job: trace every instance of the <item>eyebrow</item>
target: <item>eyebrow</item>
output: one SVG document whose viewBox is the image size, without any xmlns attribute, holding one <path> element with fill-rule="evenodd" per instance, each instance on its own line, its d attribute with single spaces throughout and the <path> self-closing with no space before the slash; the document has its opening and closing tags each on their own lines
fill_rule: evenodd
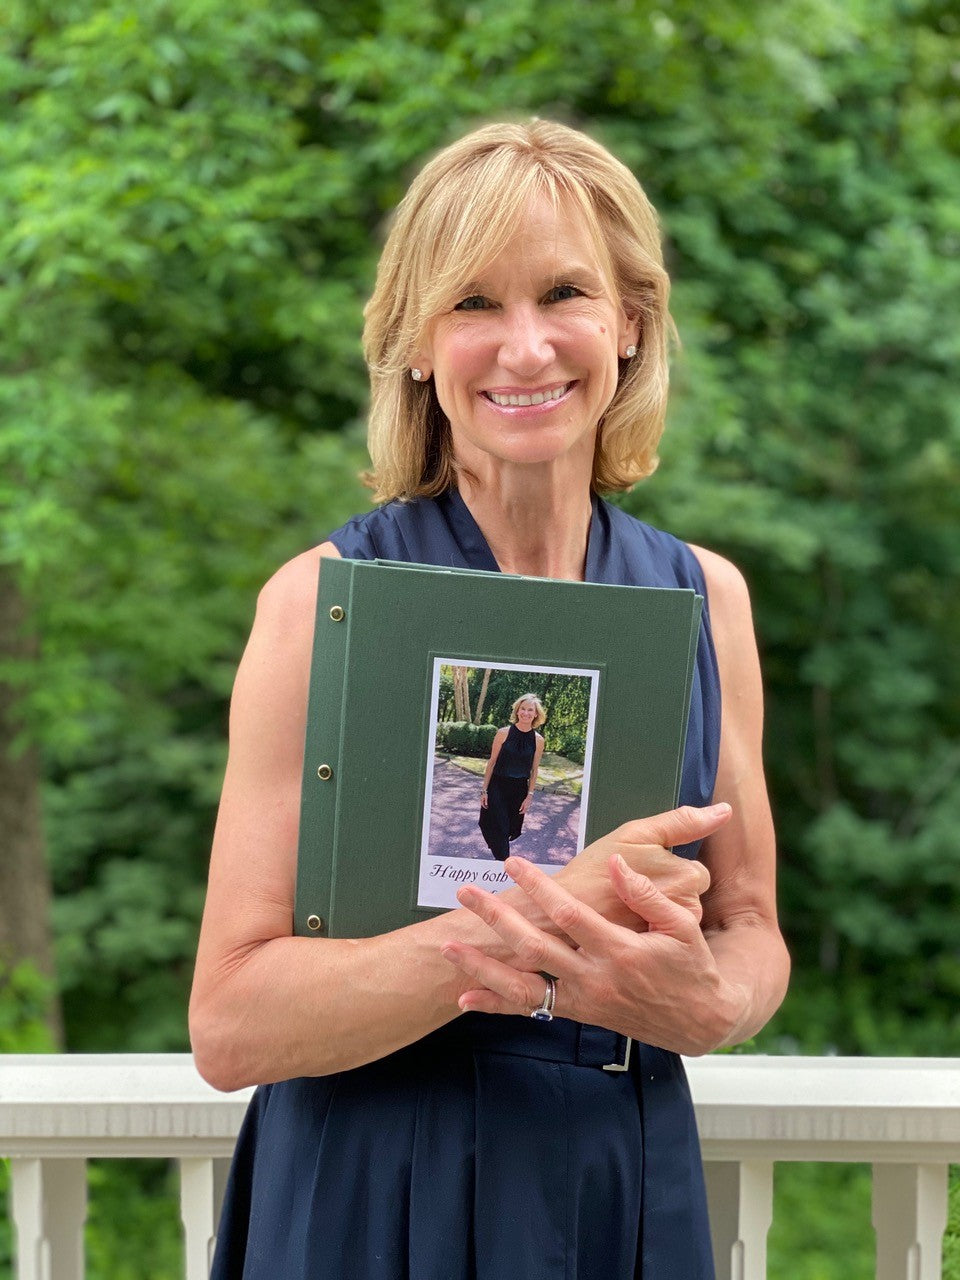
<svg viewBox="0 0 960 1280">
<path fill-rule="evenodd" d="M 601 274 L 596 269 L 575 263 L 566 265 L 560 265 L 548 276 L 542 278 L 540 288 L 547 289 L 561 283 L 583 284 L 587 287 L 599 291 L 607 286 Z M 491 287 L 490 283 L 481 279 L 475 279 L 466 282 L 457 292 L 461 298 L 489 292 Z"/>
</svg>

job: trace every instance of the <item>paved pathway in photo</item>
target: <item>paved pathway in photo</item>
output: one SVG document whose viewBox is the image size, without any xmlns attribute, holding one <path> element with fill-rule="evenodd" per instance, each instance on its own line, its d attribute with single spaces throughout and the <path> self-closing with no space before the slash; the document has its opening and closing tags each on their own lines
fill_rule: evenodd
<svg viewBox="0 0 960 1280">
<path fill-rule="evenodd" d="M 432 856 L 473 858 L 495 862 L 482 836 L 478 824 L 480 802 L 481 778 L 445 760 L 437 760 L 434 767 L 429 852 Z M 580 799 L 537 791 L 525 819 L 521 836 L 511 844 L 511 851 L 532 861 L 547 864 L 564 865 L 576 852 Z"/>
</svg>

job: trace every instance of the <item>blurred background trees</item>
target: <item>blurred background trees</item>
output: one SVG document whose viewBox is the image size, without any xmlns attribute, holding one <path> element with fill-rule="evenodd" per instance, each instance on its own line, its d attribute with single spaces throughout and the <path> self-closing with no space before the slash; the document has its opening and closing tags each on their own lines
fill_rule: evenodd
<svg viewBox="0 0 960 1280">
<path fill-rule="evenodd" d="M 787 1003 L 758 1041 L 767 1050 L 942 1054 L 958 1052 L 957 825 L 960 820 L 960 598 L 952 583 L 960 557 L 960 408 L 953 377 L 960 355 L 960 16 L 951 0 L 620 0 L 450 3 L 227 0 L 11 0 L 0 35 L 0 814 L 4 837 L 0 1010 L 6 1048 L 39 1044 L 38 995 L 56 972 L 45 1036 L 74 1050 L 185 1049 L 185 1006 L 224 747 L 226 699 L 261 581 L 369 501 L 358 483 L 366 386 L 358 340 L 385 219 L 422 156 L 485 118 L 536 113 L 585 126 L 633 167 L 662 214 L 681 345 L 661 471 L 621 500 L 635 514 L 733 556 L 751 583 L 768 689 L 767 761 L 782 848 L 782 910 L 796 971 Z"/>
<path fill-rule="evenodd" d="M 546 722 L 537 729 L 545 739 L 545 752 L 564 755 L 573 762 L 583 765 L 590 706 L 591 682 L 588 677 L 543 671 L 534 672 L 500 668 L 462 667 L 441 665 L 438 686 L 437 721 L 465 722 L 468 728 L 478 726 L 495 729 L 509 724 L 514 702 L 528 692 L 541 699 L 547 714 Z M 492 738 L 485 734 L 477 741 L 484 744 L 481 754 L 489 754 Z"/>
</svg>

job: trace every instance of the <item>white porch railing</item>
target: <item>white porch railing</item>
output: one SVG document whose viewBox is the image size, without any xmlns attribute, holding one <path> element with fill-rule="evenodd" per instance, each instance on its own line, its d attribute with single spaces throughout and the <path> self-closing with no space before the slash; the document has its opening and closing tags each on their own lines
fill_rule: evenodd
<svg viewBox="0 0 960 1280">
<path fill-rule="evenodd" d="M 794 1160 L 870 1162 L 873 1166 L 873 1219 L 877 1242 L 877 1280 L 941 1280 L 941 1241 L 946 1223 L 948 1165 L 960 1162 L 960 1060 L 721 1056 L 687 1062 L 707 1169 L 718 1280 L 763 1280 L 766 1272 L 766 1237 L 772 1218 L 773 1163 Z M 198 1078 L 188 1055 L 20 1056 L 0 1057 L 0 1155 L 12 1161 L 11 1209 L 18 1247 L 17 1280 L 82 1280 L 87 1157 L 170 1157 L 180 1161 L 186 1280 L 207 1280 L 229 1157 L 250 1091 L 219 1095 Z"/>
</svg>

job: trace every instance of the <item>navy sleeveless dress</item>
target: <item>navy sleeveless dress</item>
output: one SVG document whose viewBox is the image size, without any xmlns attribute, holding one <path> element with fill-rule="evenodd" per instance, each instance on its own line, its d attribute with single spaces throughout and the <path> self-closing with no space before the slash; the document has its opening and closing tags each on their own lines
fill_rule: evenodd
<svg viewBox="0 0 960 1280">
<path fill-rule="evenodd" d="M 552 1023 L 475 1013 L 463 1015 L 421 1040 L 372 1064 L 330 1076 L 295 1079 L 258 1088 L 251 1102 L 234 1155 L 213 1265 L 213 1280 L 708 1280 L 714 1276 L 697 1131 L 680 1058 L 662 1049 L 633 1043 L 604 1029 L 556 1018 Z M 437 499 L 391 504 L 348 522 L 330 538 L 344 557 L 390 559 L 497 571 L 498 565 L 458 492 Z M 686 545 L 595 498 L 585 574 L 588 581 L 705 589 L 700 566 Z M 709 804 L 714 788 L 720 731 L 719 681 L 706 610 L 697 654 L 680 802 Z M 696 844 L 675 851 L 695 857 Z"/>
</svg>

